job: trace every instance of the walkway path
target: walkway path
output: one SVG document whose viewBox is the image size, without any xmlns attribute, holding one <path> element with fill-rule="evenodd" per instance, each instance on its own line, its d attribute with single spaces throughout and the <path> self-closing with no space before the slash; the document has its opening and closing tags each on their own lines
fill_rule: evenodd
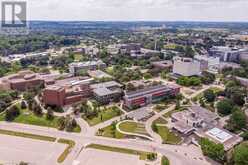
<svg viewBox="0 0 248 165">
<path fill-rule="evenodd" d="M 149 136 L 136 133 L 126 132 L 127 131 L 122 131 L 119 126 L 120 126 L 121 123 L 128 122 L 132 122 L 136 123 L 137 122 L 126 120 L 123 121 L 118 123 L 116 126 L 117 131 L 118 131 L 123 134 L 135 136 L 140 137 L 151 140 L 151 141 L 155 140 L 153 138 Z"/>
<path fill-rule="evenodd" d="M 152 136 L 155 141 L 160 144 L 163 142 L 160 136 L 161 135 L 159 135 L 152 130 L 152 123 L 157 119 L 161 117 L 166 113 L 171 111 L 175 109 L 175 105 L 173 105 L 168 108 L 156 114 L 149 119 L 147 121 L 145 124 L 146 129 L 148 133 Z"/>
</svg>

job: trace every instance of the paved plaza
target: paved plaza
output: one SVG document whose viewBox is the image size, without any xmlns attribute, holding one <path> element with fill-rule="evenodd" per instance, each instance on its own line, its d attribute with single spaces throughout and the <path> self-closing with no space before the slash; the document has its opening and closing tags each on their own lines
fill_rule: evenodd
<svg viewBox="0 0 248 165">
<path fill-rule="evenodd" d="M 8 165 L 16 164 L 20 162 L 21 161 L 28 162 L 32 164 L 47 165 L 51 163 L 53 161 L 56 165 L 57 159 L 59 156 L 64 150 L 66 146 L 65 145 L 54 142 L 49 142 L 24 138 L 11 136 L 3 135 L 1 135 L 0 138 L 0 163 L 2 163 Z"/>
</svg>

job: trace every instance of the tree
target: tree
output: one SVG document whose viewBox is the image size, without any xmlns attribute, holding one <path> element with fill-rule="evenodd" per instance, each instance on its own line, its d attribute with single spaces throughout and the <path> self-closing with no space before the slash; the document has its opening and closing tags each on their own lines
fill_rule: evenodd
<svg viewBox="0 0 248 165">
<path fill-rule="evenodd" d="M 231 131 L 241 130 L 241 129 L 246 127 L 246 116 L 244 112 L 239 109 L 234 111 L 233 112 L 227 125 L 228 129 Z"/>
<path fill-rule="evenodd" d="M 21 104 L 21 109 L 26 109 L 27 107 L 27 105 L 25 101 L 22 101 Z"/>
<path fill-rule="evenodd" d="M 6 110 L 5 119 L 7 121 L 12 121 L 17 117 L 20 115 L 20 111 L 18 107 L 15 105 Z"/>
<path fill-rule="evenodd" d="M 42 114 L 42 109 L 40 105 L 39 105 L 34 101 L 32 104 L 31 112 L 32 110 L 34 114 L 38 116 L 41 116 Z"/>
<path fill-rule="evenodd" d="M 208 102 L 214 102 L 216 97 L 216 96 L 213 90 L 209 89 L 204 92 L 204 97 L 207 101 Z"/>
<path fill-rule="evenodd" d="M 58 120 L 58 129 L 60 130 L 64 130 L 65 128 L 65 123 L 66 125 L 65 121 L 65 117 L 60 117 Z"/>
<path fill-rule="evenodd" d="M 136 89 L 134 85 L 132 83 L 128 83 L 126 86 L 126 90 L 128 91 L 132 91 Z"/>
<path fill-rule="evenodd" d="M 214 82 L 216 78 L 214 74 L 204 71 L 203 70 L 201 79 L 204 84 L 210 84 Z"/>
<path fill-rule="evenodd" d="M 46 115 L 46 118 L 49 120 L 53 120 L 54 118 L 54 114 L 52 109 L 50 108 L 52 107 L 48 107 Z"/>
<path fill-rule="evenodd" d="M 248 140 L 248 131 L 245 132 L 240 136 L 243 137 L 244 140 Z"/>
<path fill-rule="evenodd" d="M 218 102 L 217 105 L 217 109 L 220 114 L 225 115 L 229 115 L 231 112 L 233 108 L 233 106 L 232 102 L 228 99 L 224 99 L 224 100 Z"/>
<path fill-rule="evenodd" d="M 235 148 L 233 158 L 234 156 L 234 165 L 247 165 L 248 163 L 248 144 L 246 143 L 242 143 L 244 144 L 241 144 Z"/>
<path fill-rule="evenodd" d="M 200 144 L 203 154 L 213 159 L 214 160 L 221 162 L 223 162 L 225 157 L 224 154 L 225 156 L 224 148 L 223 144 L 217 144 L 213 142 L 206 138 L 202 138 L 200 141 Z"/>
<path fill-rule="evenodd" d="M 191 46 L 186 46 L 185 49 L 185 57 L 193 58 L 195 54 L 195 53 Z"/>
</svg>

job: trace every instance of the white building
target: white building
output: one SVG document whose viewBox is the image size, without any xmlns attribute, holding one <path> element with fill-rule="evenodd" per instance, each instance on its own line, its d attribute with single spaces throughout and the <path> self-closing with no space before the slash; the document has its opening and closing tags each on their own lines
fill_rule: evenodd
<svg viewBox="0 0 248 165">
<path fill-rule="evenodd" d="M 218 73 L 218 71 L 220 63 L 220 58 L 218 57 L 214 57 L 203 55 L 198 55 L 193 58 L 197 60 L 201 63 L 201 71 L 206 70 L 213 73 Z"/>
<path fill-rule="evenodd" d="M 183 76 L 191 76 L 200 75 L 201 73 L 201 65 L 199 61 L 195 60 L 194 60 L 191 58 L 176 57 L 172 60 L 174 60 L 173 69 L 173 74 L 175 74 Z"/>
<path fill-rule="evenodd" d="M 74 75 L 78 75 L 82 72 L 87 72 L 89 70 L 93 70 L 102 69 L 106 68 L 106 64 L 104 63 L 100 60 L 96 61 L 95 61 L 79 62 L 69 64 L 69 69 L 70 73 Z"/>
</svg>

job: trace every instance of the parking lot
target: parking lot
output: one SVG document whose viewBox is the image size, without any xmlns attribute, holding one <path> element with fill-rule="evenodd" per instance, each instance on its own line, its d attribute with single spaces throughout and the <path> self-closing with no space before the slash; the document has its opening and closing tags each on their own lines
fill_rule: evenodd
<svg viewBox="0 0 248 165">
<path fill-rule="evenodd" d="M 118 153 L 114 152 L 104 151 L 92 149 L 86 149 L 85 151 L 84 149 L 77 159 L 77 163 L 76 160 L 73 165 L 111 165 L 109 164 L 118 165 L 143 165 L 145 164 L 141 161 L 140 161 L 138 156 L 127 154 Z"/>
<path fill-rule="evenodd" d="M 56 143 L 43 141 L 24 138 L 11 136 L 4 135 L 0 135 L 0 164 L 10 165 L 19 163 L 21 161 L 28 162 L 31 164 L 38 165 L 42 165 L 57 164 L 57 159 L 59 156 L 64 150 L 66 146 L 65 145 Z"/>
</svg>

